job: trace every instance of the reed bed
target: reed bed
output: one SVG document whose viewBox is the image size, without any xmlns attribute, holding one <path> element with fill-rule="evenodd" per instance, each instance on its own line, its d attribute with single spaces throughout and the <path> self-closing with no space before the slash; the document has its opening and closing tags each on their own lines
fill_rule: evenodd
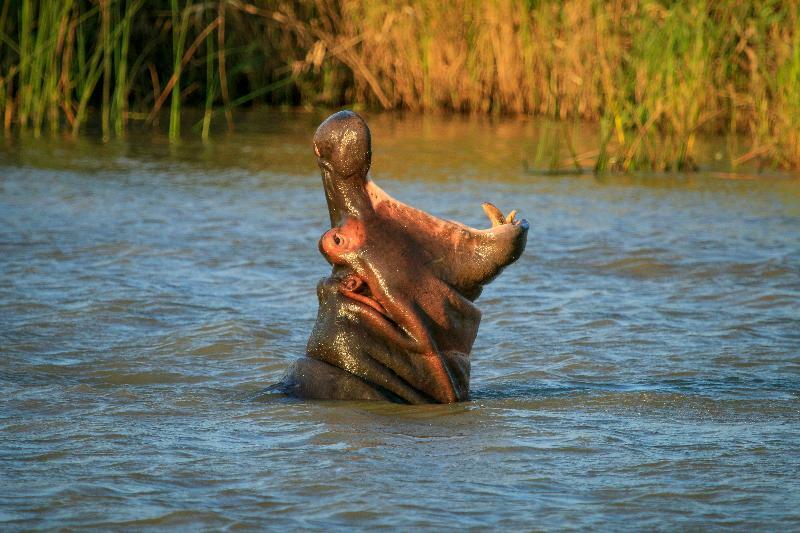
<svg viewBox="0 0 800 533">
<path fill-rule="evenodd" d="M 193 128 L 206 139 L 215 120 L 233 127 L 230 111 L 236 106 L 257 104 L 315 106 L 362 105 L 377 108 L 544 116 L 557 119 L 592 120 L 600 124 L 596 151 L 574 155 L 573 166 L 604 170 L 680 170 L 696 168 L 696 136 L 710 131 L 746 139 L 746 144 L 735 148 L 731 167 L 747 163 L 800 169 L 800 3 L 779 1 L 687 0 L 677 2 L 576 0 L 519 2 L 512 0 L 395 1 L 177 0 L 6 0 L 0 9 L 0 112 L 5 130 L 22 129 L 81 132 L 90 116 L 98 116 L 103 136 L 122 135 L 133 120 L 147 127 L 157 125 L 169 99 L 169 136 L 175 140 L 189 128 L 180 123 L 184 106 L 203 108 L 203 119 Z"/>
</svg>

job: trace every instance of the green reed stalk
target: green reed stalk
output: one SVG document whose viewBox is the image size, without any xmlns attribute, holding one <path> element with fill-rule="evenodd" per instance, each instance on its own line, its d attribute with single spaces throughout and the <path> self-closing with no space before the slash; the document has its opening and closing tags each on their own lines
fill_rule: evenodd
<svg viewBox="0 0 800 533">
<path fill-rule="evenodd" d="M 133 19 L 142 5 L 142 0 L 125 3 L 124 15 L 120 17 L 121 36 L 119 46 L 115 48 L 115 72 L 114 79 L 115 85 L 112 106 L 112 114 L 114 121 L 114 130 L 117 135 L 122 135 L 127 121 L 127 115 L 130 86 L 128 80 L 128 60 Z"/>
<path fill-rule="evenodd" d="M 101 28 L 102 51 L 103 57 L 102 63 L 103 75 L 102 98 L 101 119 L 103 140 L 108 141 L 110 137 L 110 99 L 111 77 L 112 55 L 113 52 L 111 40 L 111 10 L 109 4 L 109 0 L 100 0 Z"/>
<path fill-rule="evenodd" d="M 85 24 L 80 23 L 80 21 L 76 21 L 76 30 L 77 52 L 76 56 L 77 60 L 76 71 L 76 88 L 79 93 L 82 91 L 87 65 L 86 56 L 87 58 L 85 31 Z"/>
<path fill-rule="evenodd" d="M 176 141 L 180 136 L 181 84 L 182 60 L 189 20 L 188 13 L 181 13 L 178 6 L 178 0 L 171 0 L 171 6 L 173 37 L 173 74 L 177 77 L 172 89 L 171 98 L 169 134 L 170 141 Z M 188 8 L 190 0 L 187 0 L 186 7 Z"/>
<path fill-rule="evenodd" d="M 113 41 L 118 37 L 119 27 L 109 32 L 108 40 L 103 39 L 95 44 L 94 50 L 88 61 L 85 59 L 87 42 L 92 42 L 91 37 L 87 37 L 82 22 L 89 20 L 99 9 L 99 5 L 83 14 L 78 20 L 79 66 L 77 82 L 79 98 L 71 133 L 76 136 L 87 117 L 89 102 L 104 71 L 103 59 L 105 54 L 105 48 L 104 43 Z"/>
<path fill-rule="evenodd" d="M 232 113 L 230 109 L 230 100 L 227 81 L 226 56 L 226 39 L 225 35 L 226 23 L 226 1 L 220 1 L 218 6 L 219 18 L 220 23 L 217 29 L 218 43 L 218 61 L 219 75 L 220 91 L 225 109 L 225 114 L 228 131 L 233 131 L 233 122 Z"/>
<path fill-rule="evenodd" d="M 31 65 L 29 86 L 31 87 L 31 110 L 34 132 L 34 136 L 39 136 L 44 119 L 47 96 L 48 76 L 53 70 L 49 68 L 53 60 L 52 48 L 53 22 L 54 9 L 43 9 L 44 6 L 40 6 L 38 19 L 39 25 L 37 29 Z"/>
<path fill-rule="evenodd" d="M 110 118 L 113 123 L 113 128 L 116 135 L 121 136 L 124 130 L 125 113 L 126 109 L 127 65 L 129 43 L 130 39 L 130 23 L 126 24 L 122 19 L 123 5 L 129 9 L 125 0 L 119 0 L 114 11 L 115 17 L 119 22 L 121 29 L 120 42 L 114 48 L 113 64 L 114 66 L 114 88 L 111 100 Z"/>
<path fill-rule="evenodd" d="M 58 106 L 61 96 L 58 85 L 61 78 L 61 66 L 58 60 L 63 58 L 63 52 L 67 36 L 72 5 L 72 0 L 66 0 L 62 5 L 60 10 L 54 14 L 54 27 L 57 27 L 57 35 L 54 48 L 49 52 L 49 66 L 46 79 L 46 90 L 48 110 L 47 117 L 51 133 L 56 134 L 60 127 L 60 122 L 58 110 Z"/>
<path fill-rule="evenodd" d="M 20 125 L 24 128 L 27 124 L 27 120 L 30 110 L 31 101 L 30 70 L 30 62 L 33 55 L 31 36 L 34 15 L 33 11 L 32 0 L 22 0 L 19 27 L 19 47 L 20 51 L 19 56 L 20 58 L 18 80 L 19 78 L 19 93 L 18 113 Z"/>
<path fill-rule="evenodd" d="M 215 77 L 214 60 L 215 54 L 214 43 L 214 39 L 210 37 L 206 41 L 206 93 L 203 122 L 202 126 L 201 137 L 203 141 L 208 141 L 213 110 L 213 103 L 215 95 Z"/>
<path fill-rule="evenodd" d="M 16 67 L 11 67 L 8 71 L 0 70 L 0 112 L 4 112 L 8 109 L 11 98 L 12 79 L 15 73 L 11 71 Z M 3 46 L 12 48 L 10 54 L 14 52 L 12 44 L 9 44 L 10 39 L 5 34 L 6 23 L 8 19 L 10 2 L 5 1 L 0 8 L 0 54 L 4 53 Z M 5 119 L 4 121 L 4 130 L 8 130 L 10 126 L 5 126 Z M 16 51 L 18 54 L 18 47 Z"/>
<path fill-rule="evenodd" d="M 79 101 L 75 118 L 72 130 L 73 135 L 77 135 L 79 130 L 86 118 L 89 101 L 102 74 L 101 65 L 101 59 L 103 55 L 103 46 L 98 43 L 95 48 L 89 60 L 80 71 L 79 76 L 80 82 Z M 81 34 L 81 49 L 85 51 L 85 35 Z"/>
</svg>

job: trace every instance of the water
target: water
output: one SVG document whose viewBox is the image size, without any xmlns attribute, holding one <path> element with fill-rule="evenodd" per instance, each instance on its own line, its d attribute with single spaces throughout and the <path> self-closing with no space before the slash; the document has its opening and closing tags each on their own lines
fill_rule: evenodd
<svg viewBox="0 0 800 533">
<path fill-rule="evenodd" d="M 0 156 L 0 530 L 74 528 L 309 528 L 398 526 L 410 528 L 658 529 L 727 527 L 772 530 L 800 527 L 800 181 L 776 176 L 730 180 L 726 174 L 592 178 L 528 175 L 521 162 L 536 146 L 536 127 L 529 123 L 383 116 L 370 118 L 375 144 L 374 179 L 392 195 L 432 213 L 486 227 L 479 203 L 488 199 L 504 210 L 518 208 L 531 223 L 527 253 L 484 291 L 479 303 L 484 315 L 473 357 L 472 401 L 460 405 L 414 407 L 374 403 L 298 402 L 262 393 L 303 350 L 316 314 L 315 282 L 329 271 L 315 244 L 328 223 L 324 197 L 308 140 L 322 115 L 269 113 L 240 119 L 239 132 L 206 146 L 190 140 L 172 148 L 159 136 L 136 136 L 106 145 L 91 140 L 5 139 Z"/>
</svg>

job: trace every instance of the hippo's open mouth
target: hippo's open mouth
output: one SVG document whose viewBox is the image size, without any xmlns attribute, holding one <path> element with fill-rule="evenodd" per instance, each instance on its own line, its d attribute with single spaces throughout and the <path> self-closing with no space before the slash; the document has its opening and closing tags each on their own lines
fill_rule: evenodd
<svg viewBox="0 0 800 533">
<path fill-rule="evenodd" d="M 343 295 L 368 308 L 368 312 L 376 312 L 391 323 L 395 324 L 385 309 L 375 298 L 367 282 L 361 277 L 354 273 L 351 273 L 339 282 L 339 292 Z"/>
</svg>

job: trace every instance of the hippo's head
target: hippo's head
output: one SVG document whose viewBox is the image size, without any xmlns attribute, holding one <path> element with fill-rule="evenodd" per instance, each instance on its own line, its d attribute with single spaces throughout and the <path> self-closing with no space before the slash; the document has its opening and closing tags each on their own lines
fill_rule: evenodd
<svg viewBox="0 0 800 533">
<path fill-rule="evenodd" d="M 355 112 L 341 111 L 322 122 L 314 137 L 314 149 L 320 165 L 332 227 L 319 240 L 319 251 L 333 266 L 332 274 L 318 284 L 319 314 L 307 348 L 307 356 L 296 363 L 285 381 L 290 392 L 306 397 L 360 399 L 381 398 L 414 403 L 435 402 L 448 403 L 469 398 L 469 355 L 480 323 L 480 313 L 473 303 L 485 285 L 520 256 L 525 247 L 528 225 L 525 220 L 516 220 L 514 211 L 506 216 L 489 203 L 483 206 L 492 223 L 491 229 L 477 230 L 458 223 L 443 220 L 393 199 L 367 177 L 371 161 L 371 137 L 366 123 Z"/>
</svg>

